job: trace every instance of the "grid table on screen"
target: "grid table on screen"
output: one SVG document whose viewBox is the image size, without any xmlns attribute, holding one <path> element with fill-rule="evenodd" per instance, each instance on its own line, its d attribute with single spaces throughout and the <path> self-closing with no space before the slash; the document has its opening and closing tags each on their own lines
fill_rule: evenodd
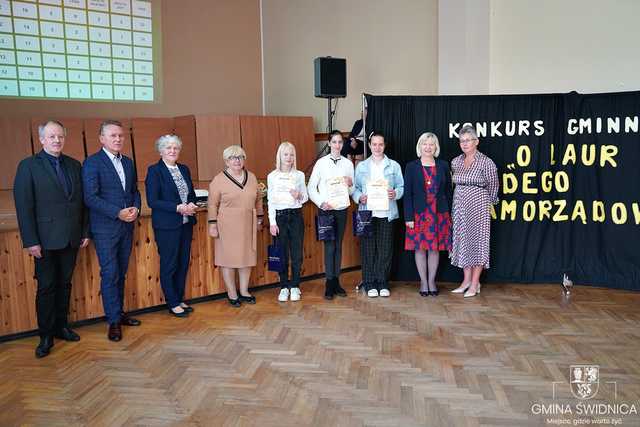
<svg viewBox="0 0 640 427">
<path fill-rule="evenodd" d="M 0 0 L 0 96 L 99 100 L 154 101 L 154 88 L 152 36 L 152 9 L 150 0 Z"/>
</svg>

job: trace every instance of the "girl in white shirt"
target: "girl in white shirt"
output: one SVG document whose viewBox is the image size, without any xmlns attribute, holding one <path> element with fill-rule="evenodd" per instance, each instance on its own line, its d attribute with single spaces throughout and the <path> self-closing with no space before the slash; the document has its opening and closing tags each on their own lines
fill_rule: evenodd
<svg viewBox="0 0 640 427">
<path fill-rule="evenodd" d="M 347 221 L 347 211 L 350 202 L 347 196 L 345 201 L 346 205 L 338 206 L 333 206 L 334 201 L 329 198 L 328 184 L 340 179 L 347 186 L 349 195 L 353 194 L 354 168 L 352 162 L 340 154 L 344 143 L 341 131 L 335 130 L 329 134 L 330 154 L 319 159 L 315 164 L 308 185 L 309 197 L 319 208 L 318 215 L 333 216 L 335 240 L 324 241 L 324 255 L 326 280 L 325 299 L 330 300 L 336 295 L 341 296 L 346 296 L 346 292 L 340 285 L 339 278 L 341 266 L 342 242 Z"/>
<path fill-rule="evenodd" d="M 283 271 L 279 273 L 281 288 L 278 300 L 284 302 L 288 300 L 297 301 L 301 299 L 301 292 L 299 288 L 301 267 L 303 256 L 304 222 L 302 212 L 302 206 L 308 199 L 304 173 L 296 169 L 296 153 L 294 145 L 289 142 L 282 142 L 278 148 L 276 156 L 276 169 L 267 175 L 267 186 L 268 212 L 271 236 L 277 237 L 278 244 L 282 249 Z M 291 265 L 291 280 L 289 280 L 289 260 Z"/>
</svg>

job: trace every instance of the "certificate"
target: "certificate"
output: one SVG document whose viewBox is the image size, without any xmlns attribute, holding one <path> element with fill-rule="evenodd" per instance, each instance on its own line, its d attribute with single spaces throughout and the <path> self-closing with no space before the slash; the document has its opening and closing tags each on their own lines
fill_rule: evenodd
<svg viewBox="0 0 640 427">
<path fill-rule="evenodd" d="M 328 198 L 327 203 L 334 209 L 343 209 L 349 207 L 349 197 L 348 188 L 345 182 L 343 177 L 336 177 L 327 179 L 326 183 L 327 189 L 327 196 Z"/>
<path fill-rule="evenodd" d="M 293 205 L 295 201 L 291 194 L 291 190 L 295 190 L 296 185 L 293 176 L 281 174 L 278 174 L 275 180 L 273 191 L 273 201 L 275 204 L 289 206 Z"/>
<path fill-rule="evenodd" d="M 367 209 L 374 211 L 385 211 L 389 209 L 388 182 L 384 179 L 381 179 L 373 181 L 369 181 L 366 186 L 367 202 Z"/>
</svg>

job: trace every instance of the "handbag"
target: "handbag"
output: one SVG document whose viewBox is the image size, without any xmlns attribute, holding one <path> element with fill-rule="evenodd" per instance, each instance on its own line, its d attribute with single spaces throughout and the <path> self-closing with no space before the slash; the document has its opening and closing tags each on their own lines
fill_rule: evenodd
<svg viewBox="0 0 640 427">
<path fill-rule="evenodd" d="M 316 239 L 319 241 L 330 241 L 335 240 L 335 219 L 333 215 L 327 214 L 320 214 L 315 216 L 316 234 Z"/>
<path fill-rule="evenodd" d="M 352 221 L 353 235 L 359 237 L 370 237 L 373 235 L 372 218 L 372 210 L 357 210 L 352 213 Z"/>
<path fill-rule="evenodd" d="M 278 272 L 282 272 L 284 268 L 283 258 L 283 253 L 282 246 L 279 245 L 276 238 L 274 236 L 272 244 L 268 246 L 268 271 Z"/>
</svg>

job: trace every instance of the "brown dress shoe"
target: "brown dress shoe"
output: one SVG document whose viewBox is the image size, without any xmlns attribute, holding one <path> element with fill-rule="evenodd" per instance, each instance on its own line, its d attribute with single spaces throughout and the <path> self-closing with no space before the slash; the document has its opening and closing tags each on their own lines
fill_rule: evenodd
<svg viewBox="0 0 640 427">
<path fill-rule="evenodd" d="M 122 333 L 121 324 L 118 322 L 109 325 L 108 334 L 108 339 L 112 341 L 121 341 L 122 337 Z"/>
<path fill-rule="evenodd" d="M 141 321 L 135 318 L 127 316 L 128 315 L 123 315 L 120 321 L 121 325 L 128 326 L 137 326 L 141 325 Z"/>
</svg>

